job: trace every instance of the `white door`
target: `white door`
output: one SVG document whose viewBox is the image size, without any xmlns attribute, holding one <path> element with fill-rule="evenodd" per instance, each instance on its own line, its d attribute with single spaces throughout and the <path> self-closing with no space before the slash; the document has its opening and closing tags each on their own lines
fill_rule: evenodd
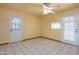
<svg viewBox="0 0 79 59">
<path fill-rule="evenodd" d="M 11 17 L 10 20 L 9 24 L 10 22 L 10 36 L 9 43 L 20 41 L 22 40 L 21 27 L 22 23 L 20 18 L 18 17 Z"/>
<path fill-rule="evenodd" d="M 77 46 L 79 46 L 79 13 L 77 13 L 75 17 L 76 17 L 76 24 L 77 22 L 76 31 L 75 29 L 77 36 Z"/>
<path fill-rule="evenodd" d="M 75 16 L 76 15 L 71 15 L 73 16 L 69 16 L 63 17 L 63 36 L 64 34 L 63 39 L 64 42 L 72 44 L 77 45 L 77 25 L 76 20 L 77 20 Z"/>
</svg>

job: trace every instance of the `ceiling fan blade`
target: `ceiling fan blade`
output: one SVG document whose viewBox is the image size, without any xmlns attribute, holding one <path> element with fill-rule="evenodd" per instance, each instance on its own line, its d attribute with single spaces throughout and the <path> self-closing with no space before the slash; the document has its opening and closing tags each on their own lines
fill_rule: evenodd
<svg viewBox="0 0 79 59">
<path fill-rule="evenodd" d="M 50 13 L 55 14 L 55 12 L 53 11 Z"/>
<path fill-rule="evenodd" d="M 47 6 L 43 5 L 43 8 L 46 9 L 47 9 Z"/>
</svg>

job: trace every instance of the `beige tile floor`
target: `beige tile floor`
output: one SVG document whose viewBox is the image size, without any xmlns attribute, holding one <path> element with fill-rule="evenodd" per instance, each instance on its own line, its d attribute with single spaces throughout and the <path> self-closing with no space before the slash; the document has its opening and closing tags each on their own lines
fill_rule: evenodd
<svg viewBox="0 0 79 59">
<path fill-rule="evenodd" d="M 33 39 L 19 42 L 9 44 L 3 45 L 0 46 L 0 55 L 78 55 L 79 53 L 79 48 L 78 47 L 66 44 L 52 40 L 47 39 L 43 38 L 35 38 L 37 39 Z"/>
</svg>

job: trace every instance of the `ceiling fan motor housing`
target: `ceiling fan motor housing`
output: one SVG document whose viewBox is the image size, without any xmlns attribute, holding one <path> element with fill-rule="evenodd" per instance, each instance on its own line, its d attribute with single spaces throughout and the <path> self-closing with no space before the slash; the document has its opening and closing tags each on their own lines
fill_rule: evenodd
<svg viewBox="0 0 79 59">
<path fill-rule="evenodd" d="M 44 3 L 45 6 L 48 6 L 50 4 L 48 3 Z"/>
</svg>

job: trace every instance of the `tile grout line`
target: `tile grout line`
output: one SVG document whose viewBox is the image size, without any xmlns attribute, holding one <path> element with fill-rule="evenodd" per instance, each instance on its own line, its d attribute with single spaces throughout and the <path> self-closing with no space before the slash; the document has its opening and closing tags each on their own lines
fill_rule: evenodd
<svg viewBox="0 0 79 59">
<path fill-rule="evenodd" d="M 21 53 L 22 51 L 25 56 L 24 50 L 23 52 L 22 48 L 20 48 L 20 47 L 17 43 L 17 47 L 21 50 Z"/>
</svg>

